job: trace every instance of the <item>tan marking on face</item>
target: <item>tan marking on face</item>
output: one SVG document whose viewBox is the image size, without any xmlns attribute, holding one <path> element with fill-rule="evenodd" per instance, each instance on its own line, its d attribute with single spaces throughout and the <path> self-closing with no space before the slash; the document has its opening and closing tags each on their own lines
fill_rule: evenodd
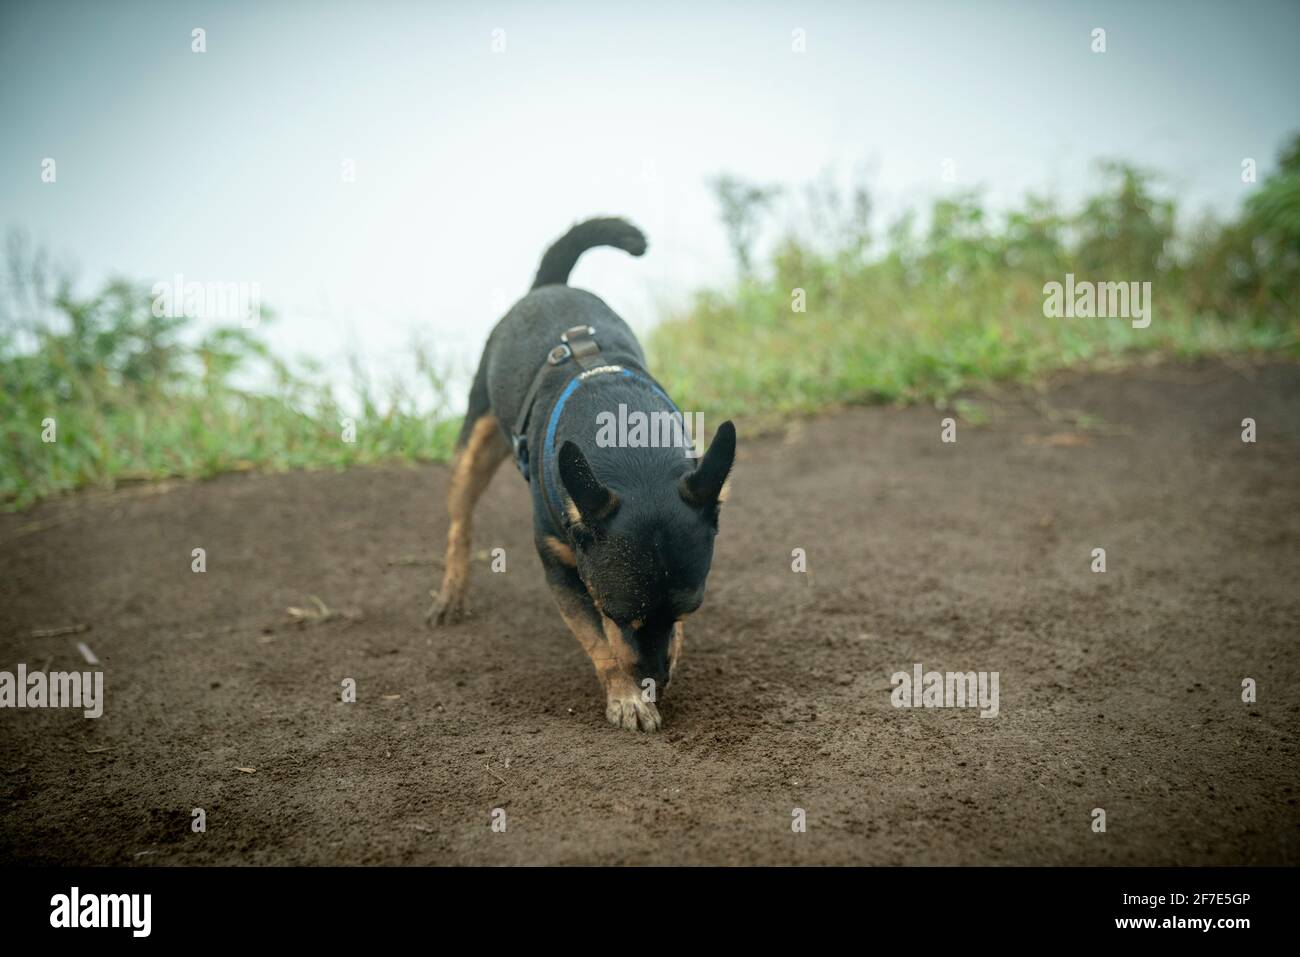
<svg viewBox="0 0 1300 957">
<path fill-rule="evenodd" d="M 577 507 L 572 500 L 567 495 L 564 499 L 564 509 L 567 517 L 572 524 L 580 524 L 582 521 L 582 517 Z"/>
<path fill-rule="evenodd" d="M 731 489 L 731 479 L 729 475 L 728 477 L 724 482 L 719 494 L 718 499 L 719 504 L 724 503 L 728 500 Z"/>
<path fill-rule="evenodd" d="M 609 516 L 616 510 L 620 503 L 619 497 L 611 491 L 608 495 L 607 499 L 603 506 L 589 517 L 591 521 L 602 521 Z"/>
<path fill-rule="evenodd" d="M 641 619 L 633 619 L 630 624 L 633 630 L 640 630 L 644 625 L 644 621 Z"/>
<path fill-rule="evenodd" d="M 621 502 L 618 496 L 611 492 L 605 504 L 598 510 L 587 516 L 583 516 L 571 498 L 564 496 L 564 511 L 571 524 L 577 525 L 588 521 L 593 522 L 598 522 L 602 521 L 613 513 Z"/>
<path fill-rule="evenodd" d="M 554 557 L 564 564 L 570 567 L 576 567 L 576 557 L 572 549 L 568 544 L 553 536 L 545 536 L 544 541 L 544 546 Z"/>
</svg>

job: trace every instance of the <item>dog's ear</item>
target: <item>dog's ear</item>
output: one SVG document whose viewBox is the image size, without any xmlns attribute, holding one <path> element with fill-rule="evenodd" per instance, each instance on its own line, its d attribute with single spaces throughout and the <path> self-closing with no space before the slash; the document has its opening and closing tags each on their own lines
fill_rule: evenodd
<svg viewBox="0 0 1300 957">
<path fill-rule="evenodd" d="M 570 441 L 565 441 L 559 452 L 558 461 L 561 480 L 583 522 L 589 526 L 598 523 L 611 516 L 619 504 L 619 499 L 615 493 L 600 483 L 593 473 L 584 455 L 577 445 Z"/>
<path fill-rule="evenodd" d="M 696 469 L 680 478 L 679 489 L 684 500 L 697 507 L 716 505 L 721 499 L 727 478 L 734 461 L 736 441 L 734 424 L 729 420 L 719 426 L 709 447 Z"/>
</svg>

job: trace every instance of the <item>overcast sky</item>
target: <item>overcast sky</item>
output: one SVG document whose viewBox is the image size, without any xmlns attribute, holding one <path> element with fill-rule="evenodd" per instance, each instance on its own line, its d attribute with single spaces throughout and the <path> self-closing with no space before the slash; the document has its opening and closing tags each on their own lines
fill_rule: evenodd
<svg viewBox="0 0 1300 957">
<path fill-rule="evenodd" d="M 1233 211 L 1245 194 L 1240 160 L 1256 157 L 1263 179 L 1287 133 L 1300 129 L 1300 3 L 709 3 L 535 3 L 31 2 L 0 5 L 0 228 L 21 227 L 78 271 L 87 290 L 106 277 L 256 282 L 282 317 L 267 334 L 286 355 L 314 355 L 337 375 L 353 352 L 377 369 L 399 369 L 410 333 L 421 329 L 455 362 L 468 366 L 500 311 L 525 291 L 543 247 L 576 220 L 597 213 L 626 215 L 646 230 L 652 246 L 642 261 L 608 250 L 588 255 L 574 276 L 640 328 L 695 287 L 728 282 L 732 266 L 705 181 L 722 170 L 756 181 L 799 186 L 826 170 L 867 169 L 883 216 L 980 183 L 998 207 L 1035 188 L 1075 199 L 1095 183 L 1093 162 L 1119 156 L 1164 172 L 1185 207 Z M 1106 53 L 1091 52 L 1091 31 L 1106 29 Z M 56 159 L 57 182 L 42 183 L 41 163 Z M 195 27 L 206 30 L 206 53 L 190 51 Z M 806 31 L 806 53 L 791 51 L 796 28 Z M 354 162 L 355 183 L 342 180 L 344 160 Z M 940 178 L 950 157 L 957 181 Z"/>
</svg>

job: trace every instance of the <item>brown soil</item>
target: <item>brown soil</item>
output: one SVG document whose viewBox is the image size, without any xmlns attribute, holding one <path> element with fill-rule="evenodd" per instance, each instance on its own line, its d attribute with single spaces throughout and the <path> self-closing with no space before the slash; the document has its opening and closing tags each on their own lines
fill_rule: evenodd
<svg viewBox="0 0 1300 957">
<path fill-rule="evenodd" d="M 0 518 L 0 670 L 85 667 L 75 644 L 84 640 L 103 663 L 108 704 L 97 722 L 68 709 L 0 711 L 0 861 L 130 864 L 767 863 L 1296 864 L 1300 859 L 1296 730 L 1300 721 L 1300 367 L 1212 363 L 1064 377 L 1047 390 L 980 399 L 988 424 L 959 423 L 956 445 L 939 442 L 941 412 L 931 408 L 848 410 L 742 443 L 705 607 L 689 621 L 683 666 L 663 707 L 666 731 L 650 737 L 608 727 L 592 668 L 551 604 L 532 545 L 524 483 L 506 465 L 480 504 L 475 549 L 505 548 L 506 573 L 475 561 L 472 621 L 429 633 L 421 621 L 445 528 L 443 467 L 240 476 L 79 496 Z M 1000 671 L 1000 715 L 891 707 L 889 675 L 917 662 L 932 670 Z M 312 595 L 340 617 L 294 624 L 285 608 L 313 606 Z M 35 638 L 32 631 L 80 623 L 85 633 Z M 791 572 L 793 548 L 807 549 L 809 573 Z M 1243 444 L 1240 421 L 1255 418 L 1260 441 Z M 1106 548 L 1107 572 L 1090 572 L 1092 548 Z M 339 701 L 344 678 L 357 680 L 358 703 Z M 807 809 L 807 833 L 791 833 L 792 809 Z M 207 549 L 207 573 L 191 572 L 193 548 Z M 192 808 L 206 809 L 207 833 L 191 832 Z M 1242 703 L 1244 677 L 1258 682 L 1258 702 Z M 504 834 L 489 827 L 496 807 L 508 814 Z M 1090 828 L 1096 807 L 1106 809 L 1106 833 Z"/>
</svg>

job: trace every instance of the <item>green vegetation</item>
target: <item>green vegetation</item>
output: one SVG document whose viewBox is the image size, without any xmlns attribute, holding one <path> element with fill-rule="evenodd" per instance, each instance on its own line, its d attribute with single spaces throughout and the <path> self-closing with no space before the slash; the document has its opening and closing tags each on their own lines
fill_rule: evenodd
<svg viewBox="0 0 1300 957">
<path fill-rule="evenodd" d="M 1062 367 L 1154 351 L 1179 357 L 1246 351 L 1300 355 L 1300 141 L 1298 137 L 1281 158 L 1278 172 L 1255 190 L 1237 220 L 1180 226 L 1174 202 L 1159 197 L 1151 175 L 1118 163 L 1103 167 L 1100 189 L 1081 209 L 1067 214 L 1051 199 L 1031 196 L 1013 212 L 993 217 L 975 192 L 938 200 L 924 219 L 912 213 L 873 236 L 870 196 L 861 188 L 846 196 L 824 182 L 805 191 L 800 229 L 785 233 L 766 264 L 754 263 L 753 245 L 781 192 L 722 177 L 714 185 L 740 277 L 735 288 L 700 291 L 689 308 L 656 326 L 648 343 L 654 370 L 682 406 L 716 420 L 734 414 L 753 421 L 851 403 L 948 399 L 957 390 L 995 381 L 1025 381 Z M 271 354 L 254 331 L 225 327 L 203 333 L 189 320 L 154 316 L 149 290 L 118 280 L 91 298 L 76 298 L 67 279 L 51 278 L 48 261 L 13 244 L 0 311 L 0 506 L 20 507 L 64 490 L 170 476 L 202 477 L 239 469 L 288 469 L 447 458 L 459 423 L 447 413 L 442 377 L 425 349 L 416 349 L 419 374 L 439 398 L 432 412 L 400 388 L 377 391 L 358 373 L 346 401 L 324 386 L 312 365 L 291 366 Z M 1043 286 L 1068 274 L 1093 282 L 1152 282 L 1153 320 L 1138 330 L 1124 319 L 1045 318 Z M 355 443 L 341 440 L 347 408 L 358 422 Z M 57 442 L 42 441 L 43 420 L 55 419 Z M 237 385 L 245 380 L 273 384 L 254 392 Z M 794 311 L 796 290 L 802 290 L 806 311 Z"/>
<path fill-rule="evenodd" d="M 1030 196 L 1019 210 L 993 218 L 974 192 L 936 202 L 922 232 L 913 213 L 893 224 L 880 239 L 870 234 L 870 196 L 860 188 L 847 197 L 825 183 L 807 190 L 799 220 L 811 233 L 790 232 L 778 242 L 766 270 L 755 270 L 748 243 L 772 200 L 772 191 L 722 179 L 714 183 L 741 279 L 735 289 L 700 291 L 688 309 L 655 327 L 649 342 L 657 374 L 684 408 L 699 409 L 716 418 L 734 415 L 762 419 L 853 403 L 946 399 L 958 390 L 994 381 L 1025 381 L 1062 367 L 1153 351 L 1180 357 L 1252 351 L 1300 354 L 1300 138 L 1281 156 L 1279 173 L 1259 186 L 1237 222 L 1204 220 L 1180 232 L 1173 201 L 1156 197 L 1151 176 L 1121 163 L 1102 167 L 1101 190 L 1072 215 L 1047 198 Z M 1044 317 L 1044 283 L 1065 281 L 1066 273 L 1090 282 L 1151 282 L 1154 319 L 1142 330 L 1123 319 Z M 797 290 L 802 290 L 806 312 L 795 311 Z"/>
<path fill-rule="evenodd" d="M 424 409 L 404 390 L 395 388 L 381 395 L 357 371 L 346 411 L 332 390 L 322 385 L 309 364 L 296 371 L 270 353 L 254 332 L 237 326 L 216 328 L 191 344 L 193 320 L 154 316 L 150 291 L 119 280 L 89 300 L 73 298 L 67 279 L 50 281 L 43 256 L 28 256 L 11 243 L 11 296 L 0 318 L 0 420 L 0 504 L 20 507 L 62 490 L 173 476 L 204 477 L 236 470 L 335 467 L 395 460 L 445 459 L 451 450 L 460 421 L 442 412 Z M 416 347 L 417 368 L 441 396 L 441 378 L 424 349 Z M 256 381 L 274 384 L 267 390 L 251 393 L 235 383 L 251 374 Z M 343 441 L 343 420 L 350 416 L 357 422 L 355 443 Z M 54 419 L 54 442 L 43 441 L 46 419 Z"/>
</svg>

